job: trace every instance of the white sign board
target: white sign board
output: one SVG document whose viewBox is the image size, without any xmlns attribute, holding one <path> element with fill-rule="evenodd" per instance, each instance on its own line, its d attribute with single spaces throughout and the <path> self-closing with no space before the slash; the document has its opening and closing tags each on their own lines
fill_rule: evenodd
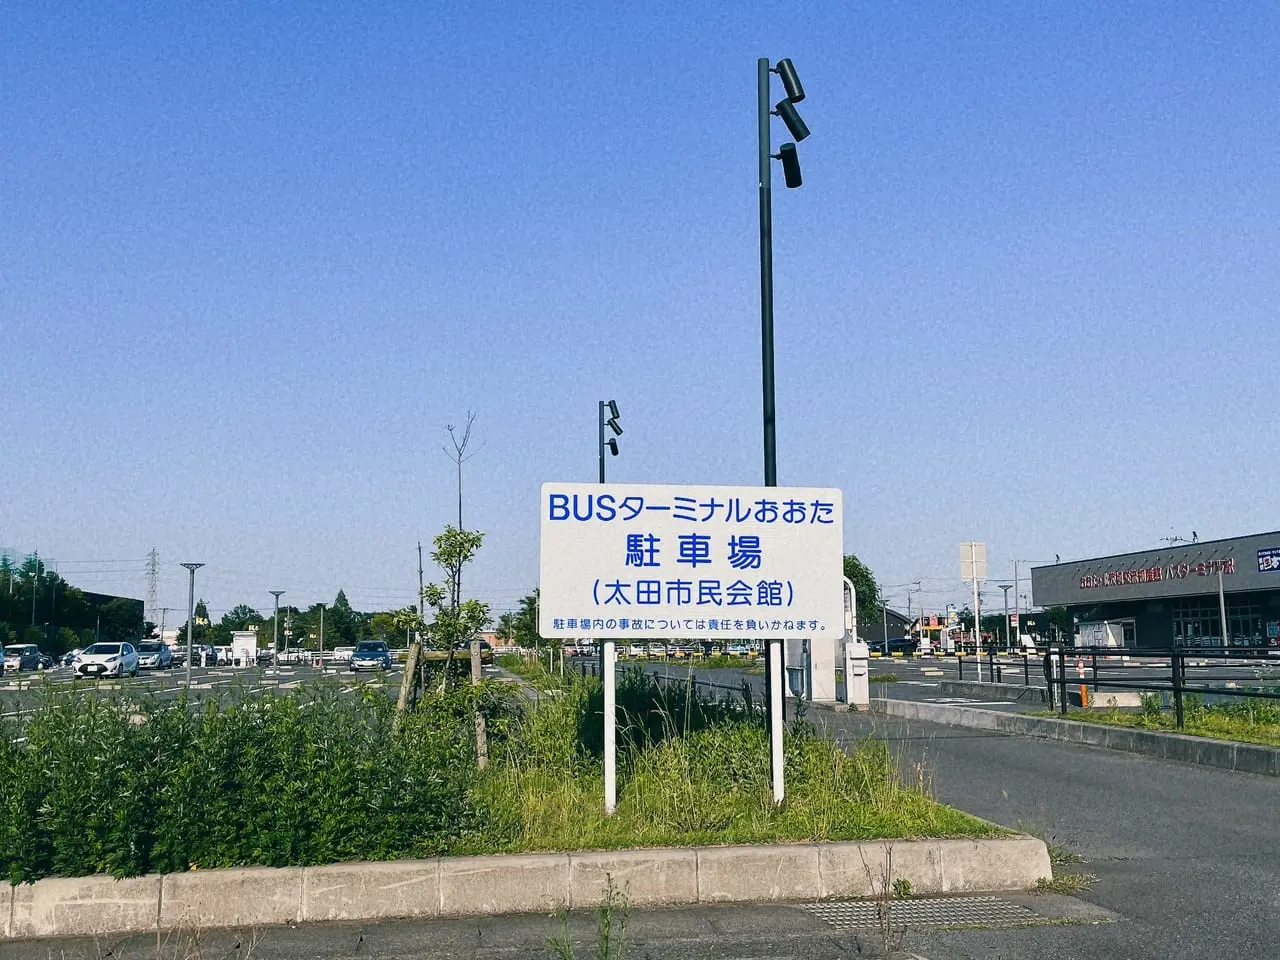
<svg viewBox="0 0 1280 960">
<path fill-rule="evenodd" d="M 842 560 L 842 497 L 840 489 L 812 488 L 548 483 L 541 490 L 539 632 L 546 637 L 725 639 L 737 638 L 840 637 L 844 631 Z"/>
<path fill-rule="evenodd" d="M 983 580 L 987 579 L 987 556 L 985 543 L 970 542 L 960 544 L 961 574 L 961 579 L 966 581 Z"/>
</svg>

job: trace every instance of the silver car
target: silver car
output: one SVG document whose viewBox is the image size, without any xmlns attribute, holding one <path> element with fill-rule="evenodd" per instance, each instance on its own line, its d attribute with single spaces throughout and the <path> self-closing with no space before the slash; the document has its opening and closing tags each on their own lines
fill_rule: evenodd
<svg viewBox="0 0 1280 960">
<path fill-rule="evenodd" d="M 173 654 L 168 645 L 162 642 L 153 640 L 143 640 L 138 645 L 137 649 L 139 661 L 139 667 L 145 669 L 169 669 L 173 664 Z"/>
<path fill-rule="evenodd" d="M 3 652 L 4 668 L 6 672 L 34 671 L 39 669 L 41 655 L 38 647 L 32 644 L 14 644 L 5 647 Z"/>
</svg>

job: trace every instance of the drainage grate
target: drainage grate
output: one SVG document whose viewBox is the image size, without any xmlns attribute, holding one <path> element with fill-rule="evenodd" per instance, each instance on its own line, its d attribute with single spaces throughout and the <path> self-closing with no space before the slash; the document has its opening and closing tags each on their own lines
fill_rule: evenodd
<svg viewBox="0 0 1280 960">
<path fill-rule="evenodd" d="M 890 907 L 890 923 L 896 927 L 1005 926 L 1044 922 L 1045 918 L 1020 905 L 993 896 L 892 900 Z M 837 901 L 801 905 L 803 909 L 839 929 L 879 928 L 876 901 Z"/>
</svg>

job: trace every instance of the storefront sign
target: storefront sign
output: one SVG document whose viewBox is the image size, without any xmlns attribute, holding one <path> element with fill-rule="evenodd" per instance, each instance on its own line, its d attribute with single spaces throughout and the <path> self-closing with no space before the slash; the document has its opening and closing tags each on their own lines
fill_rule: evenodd
<svg viewBox="0 0 1280 960">
<path fill-rule="evenodd" d="M 1081 575 L 1080 589 L 1091 589 L 1136 584 L 1156 583 L 1168 580 L 1184 579 L 1190 576 L 1217 576 L 1219 572 L 1224 575 L 1232 575 L 1236 573 L 1234 557 L 1204 561 L 1117 570 L 1107 570 L 1099 574 L 1093 573 Z M 1280 549 L 1276 549 L 1275 561 L 1277 565 L 1274 569 L 1280 570 Z M 1262 569 L 1263 551 L 1259 551 L 1259 568 Z"/>
<path fill-rule="evenodd" d="M 1280 572 L 1280 547 L 1258 549 L 1257 554 L 1258 572 Z"/>
</svg>

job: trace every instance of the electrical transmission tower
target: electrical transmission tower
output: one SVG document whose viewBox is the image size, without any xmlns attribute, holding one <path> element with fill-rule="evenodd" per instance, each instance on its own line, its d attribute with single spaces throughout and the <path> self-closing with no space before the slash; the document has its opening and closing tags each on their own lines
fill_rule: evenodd
<svg viewBox="0 0 1280 960">
<path fill-rule="evenodd" d="M 158 605 L 158 573 L 159 561 L 158 552 L 154 546 L 148 554 L 146 575 L 148 588 L 146 618 L 155 624 Z"/>
</svg>

